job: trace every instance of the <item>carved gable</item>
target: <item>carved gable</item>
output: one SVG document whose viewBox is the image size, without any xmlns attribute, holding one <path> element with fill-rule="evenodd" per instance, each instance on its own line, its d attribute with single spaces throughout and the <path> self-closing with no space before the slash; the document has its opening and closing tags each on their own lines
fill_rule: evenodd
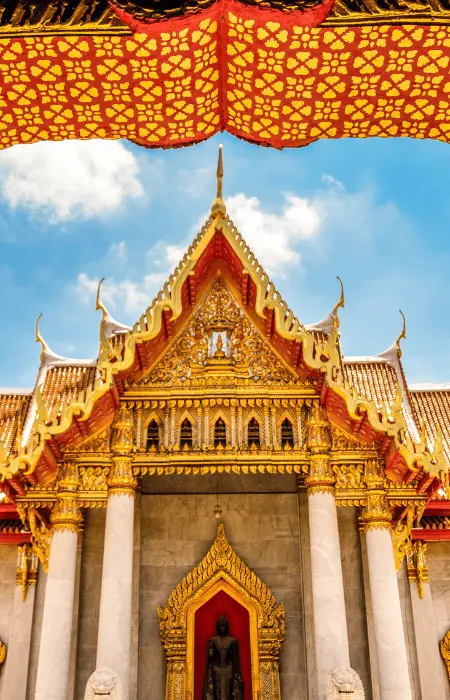
<svg viewBox="0 0 450 700">
<path fill-rule="evenodd" d="M 300 380 L 275 353 L 258 331 L 252 324 L 223 281 L 218 279 L 214 284 L 172 346 L 140 383 L 149 386 L 167 386 L 189 384 L 227 384 L 260 382 L 281 385 L 296 383 L 305 384 L 304 380 Z"/>
</svg>

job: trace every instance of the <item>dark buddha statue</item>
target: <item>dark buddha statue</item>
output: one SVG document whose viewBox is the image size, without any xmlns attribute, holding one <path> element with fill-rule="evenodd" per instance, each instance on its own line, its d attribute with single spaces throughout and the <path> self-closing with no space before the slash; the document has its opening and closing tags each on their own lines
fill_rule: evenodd
<svg viewBox="0 0 450 700">
<path fill-rule="evenodd" d="M 244 686 L 241 672 L 238 643 L 236 639 L 229 635 L 229 623 L 225 616 L 221 614 L 216 623 L 216 630 L 217 634 L 208 641 L 207 660 L 203 692 L 203 700 L 244 700 Z"/>
</svg>

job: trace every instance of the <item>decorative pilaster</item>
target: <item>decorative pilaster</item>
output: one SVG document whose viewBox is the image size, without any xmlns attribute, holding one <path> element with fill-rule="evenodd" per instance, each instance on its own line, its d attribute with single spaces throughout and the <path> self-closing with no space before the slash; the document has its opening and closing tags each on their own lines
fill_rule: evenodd
<svg viewBox="0 0 450 700">
<path fill-rule="evenodd" d="M 407 567 L 410 589 L 415 637 L 421 693 L 422 698 L 429 700 L 445 700 L 445 694 L 443 682 L 442 665 L 436 640 L 436 627 L 426 553 L 427 545 L 420 541 L 414 541 L 407 554 Z"/>
<path fill-rule="evenodd" d="M 202 445 L 202 407 L 200 402 L 197 408 L 197 445 L 198 449 L 201 449 Z"/>
<path fill-rule="evenodd" d="M 392 516 L 387 504 L 384 486 L 384 467 L 375 460 L 369 460 L 366 465 L 364 480 L 367 488 L 367 505 L 360 516 L 366 535 L 369 574 L 380 692 L 380 700 L 412 700 L 398 586 L 391 533 L 391 522 Z"/>
<path fill-rule="evenodd" d="M 208 449 L 209 445 L 210 432 L 209 429 L 209 404 L 208 402 L 204 402 L 204 437 L 203 441 L 205 449 Z"/>
<path fill-rule="evenodd" d="M 239 404 L 238 409 L 238 445 L 239 449 L 242 449 L 243 445 L 243 408 L 241 404 Z"/>
<path fill-rule="evenodd" d="M 121 681 L 123 692 L 123 700 L 129 700 L 129 680 L 131 649 L 131 621 L 133 550 L 134 499 L 136 484 L 136 480 L 133 473 L 134 451 L 133 418 L 124 403 L 120 408 L 113 426 L 111 449 L 113 453 L 109 485 L 102 578 L 97 651 L 97 669 L 108 668 L 115 672 Z"/>
<path fill-rule="evenodd" d="M 68 681 L 75 583 L 78 534 L 82 520 L 77 500 L 77 491 L 79 484 L 78 464 L 70 462 L 63 464 L 57 499 L 51 516 L 52 528 L 52 536 L 42 626 L 35 696 L 35 700 L 66 700 L 68 691 Z"/>
<path fill-rule="evenodd" d="M 275 449 L 278 447 L 277 431 L 276 420 L 276 407 L 272 405 L 271 410 L 272 434 L 272 444 Z"/>
<path fill-rule="evenodd" d="M 231 447 L 234 449 L 236 446 L 236 407 L 232 402 L 230 407 L 231 423 Z"/>
<path fill-rule="evenodd" d="M 38 558 L 29 545 L 25 544 L 18 547 L 18 554 L 16 576 L 16 585 L 12 610 L 10 635 L 8 649 L 8 662 L 5 667 L 2 690 L 3 696 L 9 700 L 25 700 L 28 677 L 28 668 L 30 651 L 35 592 L 37 577 Z"/>
<path fill-rule="evenodd" d="M 332 672 L 337 668 L 348 668 L 350 664 L 347 628 L 336 504 L 334 491 L 335 477 L 330 462 L 329 452 L 331 445 L 328 421 L 325 412 L 318 404 L 314 402 L 307 424 L 307 444 L 310 454 L 310 468 L 306 483 L 307 488 L 310 530 L 312 589 L 315 637 L 315 647 L 319 700 L 325 700 L 327 691 L 327 685 Z"/>
<path fill-rule="evenodd" d="M 269 408 L 269 407 L 265 405 L 264 408 L 264 429 L 265 443 L 266 447 L 269 447 L 271 443 L 270 434 Z"/>
</svg>

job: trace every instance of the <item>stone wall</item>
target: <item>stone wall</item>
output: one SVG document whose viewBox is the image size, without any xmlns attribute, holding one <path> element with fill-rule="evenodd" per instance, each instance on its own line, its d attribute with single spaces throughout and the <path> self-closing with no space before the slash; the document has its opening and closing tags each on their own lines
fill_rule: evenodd
<svg viewBox="0 0 450 700">
<path fill-rule="evenodd" d="M 87 681 L 95 669 L 97 645 L 98 623 L 100 600 L 105 522 L 106 518 L 106 509 L 86 509 L 85 516 L 81 558 L 81 566 L 78 629 L 78 637 L 74 700 L 83 700 Z"/>
<path fill-rule="evenodd" d="M 438 644 L 444 637 L 450 628 L 450 543 L 446 542 L 429 542 L 427 548 L 430 578 L 436 628 L 436 643 Z M 450 700 L 450 685 L 445 665 L 442 661 L 441 669 L 446 696 L 446 700 Z"/>
<path fill-rule="evenodd" d="M 217 497 L 213 495 L 143 495 L 141 505 L 141 570 L 140 593 L 139 674 L 138 700 L 165 700 L 165 659 L 159 636 L 156 608 L 158 603 L 163 605 L 176 585 L 206 554 L 216 536 L 217 522 L 212 515 Z M 235 550 L 271 589 L 277 600 L 285 604 L 286 626 L 286 639 L 282 654 L 281 676 L 282 696 L 291 700 L 307 700 L 307 684 L 301 584 L 297 494 L 235 494 L 221 495 L 220 500 L 227 537 Z"/>
<path fill-rule="evenodd" d="M 353 507 L 341 508 L 337 509 L 345 599 L 347 624 L 349 642 L 350 660 L 351 666 L 359 674 L 365 690 L 366 700 L 372 700 L 371 679 L 371 673 L 369 657 L 369 648 L 362 563 L 362 557 L 360 536 L 358 528 L 357 509 Z"/>
<path fill-rule="evenodd" d="M 5 545 L 0 547 L 0 639 L 8 645 L 12 609 L 15 585 L 17 555 L 17 547 L 14 545 Z M 0 697 L 2 685 L 0 677 Z"/>
</svg>

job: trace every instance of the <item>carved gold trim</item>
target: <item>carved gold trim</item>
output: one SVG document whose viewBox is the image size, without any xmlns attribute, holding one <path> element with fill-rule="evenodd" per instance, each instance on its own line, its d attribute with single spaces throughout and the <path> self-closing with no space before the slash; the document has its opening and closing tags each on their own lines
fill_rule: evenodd
<svg viewBox="0 0 450 700">
<path fill-rule="evenodd" d="M 38 560 L 37 554 L 29 544 L 18 545 L 17 557 L 16 580 L 16 585 L 21 587 L 22 593 L 22 600 L 25 601 L 27 595 L 28 587 L 32 585 L 36 585 L 37 580 Z"/>
<path fill-rule="evenodd" d="M 440 643 L 440 650 L 441 656 L 443 660 L 446 665 L 448 677 L 450 682 L 450 629 Z"/>
<path fill-rule="evenodd" d="M 158 607 L 161 640 L 166 651 L 168 665 L 167 669 L 166 700 L 182 700 L 193 698 L 194 684 L 193 670 L 194 660 L 194 620 L 196 610 L 220 590 L 224 590 L 247 609 L 250 617 L 252 674 L 253 682 L 253 700 L 278 700 L 280 696 L 279 687 L 279 655 L 284 636 L 284 605 L 277 605 L 273 595 L 265 585 L 236 554 L 226 539 L 224 527 L 220 522 L 215 541 L 206 556 L 182 581 L 173 592 L 164 608 Z"/>
<path fill-rule="evenodd" d="M 422 600 L 424 596 L 424 583 L 430 583 L 427 556 L 427 544 L 417 539 L 409 548 L 407 552 L 407 558 L 408 564 L 407 568 L 408 574 L 408 579 L 410 583 L 417 583 L 419 596 Z"/>
<path fill-rule="evenodd" d="M 0 671 L 6 659 L 7 652 L 7 648 L 5 642 L 4 644 L 0 638 Z"/>
</svg>

